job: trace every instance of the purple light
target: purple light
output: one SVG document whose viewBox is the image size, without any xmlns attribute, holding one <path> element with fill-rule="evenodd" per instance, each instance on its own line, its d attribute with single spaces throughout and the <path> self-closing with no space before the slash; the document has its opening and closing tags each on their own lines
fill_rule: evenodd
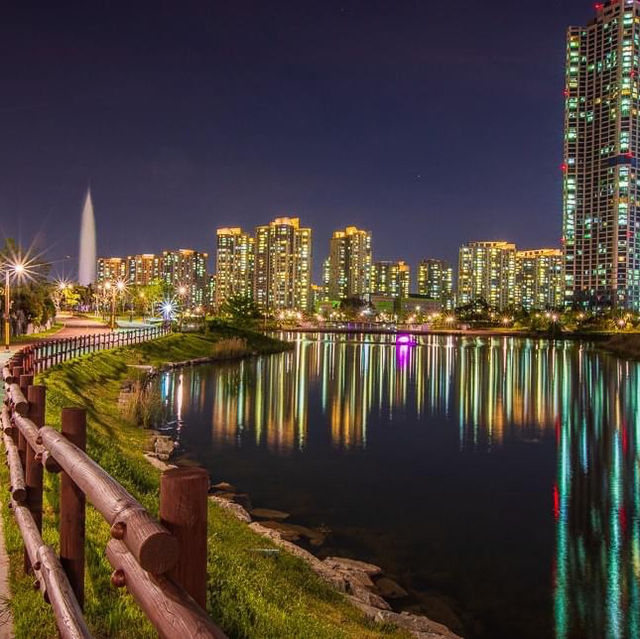
<svg viewBox="0 0 640 639">
<path fill-rule="evenodd" d="M 397 345 L 415 345 L 416 342 L 414 336 L 405 334 L 403 335 L 398 335 L 396 341 Z"/>
</svg>

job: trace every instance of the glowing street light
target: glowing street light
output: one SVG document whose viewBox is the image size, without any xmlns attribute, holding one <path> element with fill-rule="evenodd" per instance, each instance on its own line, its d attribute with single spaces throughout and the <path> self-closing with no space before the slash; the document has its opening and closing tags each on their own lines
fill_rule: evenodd
<svg viewBox="0 0 640 639">
<path fill-rule="evenodd" d="M 12 276 L 19 278 L 27 273 L 27 268 L 21 260 L 14 263 L 5 263 L 5 300 L 4 317 L 5 351 L 9 352 L 10 340 L 10 307 L 11 303 L 10 294 L 10 281 Z"/>
</svg>

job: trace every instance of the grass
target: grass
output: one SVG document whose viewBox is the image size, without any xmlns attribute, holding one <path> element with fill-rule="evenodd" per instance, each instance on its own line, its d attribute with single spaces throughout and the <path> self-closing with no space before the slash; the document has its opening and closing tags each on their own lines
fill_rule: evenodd
<svg viewBox="0 0 640 639">
<path fill-rule="evenodd" d="M 28 335 L 11 336 L 11 344 L 27 344 L 35 342 L 44 337 L 49 337 L 56 334 L 64 328 L 64 324 L 59 323 L 55 323 L 48 329 L 44 331 Z"/>
<path fill-rule="evenodd" d="M 254 549 L 274 547 L 271 542 L 259 536 L 214 503 L 209 503 L 208 611 L 232 639 L 379 639 L 406 639 L 409 635 L 403 631 L 369 621 L 342 596 L 319 578 L 299 559 L 285 552 L 262 555 Z M 118 415 L 117 398 L 122 381 L 129 376 L 127 364 L 157 364 L 208 356 L 217 349 L 227 351 L 222 341 L 236 338 L 245 345 L 245 352 L 275 352 L 284 348 L 282 343 L 264 336 L 225 327 L 214 327 L 208 335 L 172 335 L 153 342 L 94 354 L 62 364 L 41 375 L 39 381 L 47 386 L 47 424 L 59 428 L 60 410 L 66 406 L 85 406 L 88 412 L 88 453 L 156 516 L 158 507 L 159 472 L 143 459 L 142 451 L 147 432 Z M 125 591 L 112 588 L 109 582 L 111 569 L 103 553 L 110 534 L 108 527 L 94 508 L 87 507 L 86 579 L 86 617 L 95 637 L 132 639 L 156 637 L 156 633 Z M 2 510 L 7 545 L 11 560 L 12 607 L 17 638 L 44 639 L 57 635 L 50 609 L 33 589 L 31 579 L 22 576 L 22 553 L 19 532 L 5 503 Z M 58 477 L 46 474 L 43 535 L 47 543 L 57 547 Z M 7 486 L 8 470 L 0 464 L 0 480 Z M 242 356 L 238 342 L 234 342 L 234 353 Z"/>
</svg>

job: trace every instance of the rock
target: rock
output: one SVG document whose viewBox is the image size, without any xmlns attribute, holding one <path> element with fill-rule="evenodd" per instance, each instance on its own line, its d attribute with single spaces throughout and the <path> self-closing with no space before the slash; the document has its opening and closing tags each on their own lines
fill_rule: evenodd
<svg viewBox="0 0 640 639">
<path fill-rule="evenodd" d="M 213 485 L 212 488 L 218 491 L 229 492 L 234 493 L 236 492 L 236 488 L 231 484 L 223 481 Z"/>
<path fill-rule="evenodd" d="M 155 467 L 162 471 L 164 471 L 173 468 L 177 468 L 177 466 L 172 464 L 168 464 L 160 460 L 156 457 L 150 454 L 146 453 L 144 455 L 148 462 Z"/>
<path fill-rule="evenodd" d="M 356 585 L 350 584 L 347 590 L 347 592 L 365 604 L 380 610 L 392 610 L 392 609 L 388 602 L 380 596 L 366 588 Z"/>
<path fill-rule="evenodd" d="M 291 541 L 298 541 L 301 537 L 307 539 L 311 545 L 316 546 L 322 545 L 325 540 L 324 534 L 316 530 L 299 525 L 285 523 L 278 521 L 269 520 L 261 522 L 264 527 L 278 530 L 281 534 L 282 538 Z"/>
<path fill-rule="evenodd" d="M 306 550 L 286 540 L 282 539 L 281 533 L 275 529 L 265 527 L 262 523 L 254 522 L 248 525 L 253 531 L 272 540 L 276 544 L 302 560 L 317 574 L 323 579 L 332 585 L 338 590 L 342 592 L 346 592 L 347 585 L 341 575 L 325 566 L 323 562 Z"/>
<path fill-rule="evenodd" d="M 407 591 L 394 581 L 387 577 L 381 577 L 375 581 L 375 588 L 381 596 L 387 599 L 400 599 L 408 596 Z"/>
<path fill-rule="evenodd" d="M 222 498 L 216 495 L 210 495 L 209 499 L 228 511 L 238 519 L 249 524 L 252 520 L 250 514 L 241 505 L 227 499 Z"/>
<path fill-rule="evenodd" d="M 363 571 L 371 577 L 377 576 L 382 574 L 382 570 L 379 566 L 369 563 L 349 558 L 337 557 L 328 557 L 324 559 L 324 563 L 329 567 L 340 570 L 356 570 Z"/>
<path fill-rule="evenodd" d="M 435 622 L 426 617 L 410 614 L 405 612 L 401 613 L 397 613 L 390 610 L 382 610 L 366 603 L 352 595 L 348 597 L 351 602 L 363 612 L 366 616 L 374 621 L 381 623 L 390 623 L 407 630 L 417 639 L 462 639 L 451 631 L 445 626 Z"/>
<path fill-rule="evenodd" d="M 167 461 L 169 459 L 175 448 L 175 443 L 170 437 L 166 436 L 159 435 L 155 437 L 154 447 L 154 451 L 158 458 L 163 461 Z"/>
<path fill-rule="evenodd" d="M 231 501 L 240 505 L 246 510 L 251 512 L 252 506 L 251 501 L 249 495 L 245 493 L 225 492 L 215 493 L 217 497 Z"/>
<path fill-rule="evenodd" d="M 255 518 L 260 519 L 265 519 L 269 520 L 282 521 L 288 519 L 290 516 L 290 514 L 286 512 L 278 510 L 265 508 L 256 508 L 251 511 L 251 515 Z"/>
</svg>

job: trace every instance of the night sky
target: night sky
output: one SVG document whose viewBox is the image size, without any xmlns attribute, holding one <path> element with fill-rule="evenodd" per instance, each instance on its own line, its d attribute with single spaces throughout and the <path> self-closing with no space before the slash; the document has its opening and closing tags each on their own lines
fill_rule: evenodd
<svg viewBox="0 0 640 639">
<path fill-rule="evenodd" d="M 236 224 L 250 229 L 279 215 L 297 215 L 314 230 L 314 272 L 318 280 L 332 230 L 352 223 L 373 231 L 374 259 L 406 259 L 414 266 L 423 256 L 456 259 L 459 244 L 474 239 L 507 239 L 524 248 L 559 245 L 561 233 L 561 181 L 565 31 L 569 24 L 586 24 L 594 11 L 589 0 L 319 1 L 271 2 L 267 0 L 84 2 L 5 3 L 0 19 L 0 234 L 38 242 L 52 261 L 73 255 L 73 260 L 57 263 L 54 270 L 75 277 L 79 221 L 84 193 L 90 182 L 96 211 L 99 255 L 117 255 L 191 247 L 214 255 L 215 227 Z"/>
</svg>

